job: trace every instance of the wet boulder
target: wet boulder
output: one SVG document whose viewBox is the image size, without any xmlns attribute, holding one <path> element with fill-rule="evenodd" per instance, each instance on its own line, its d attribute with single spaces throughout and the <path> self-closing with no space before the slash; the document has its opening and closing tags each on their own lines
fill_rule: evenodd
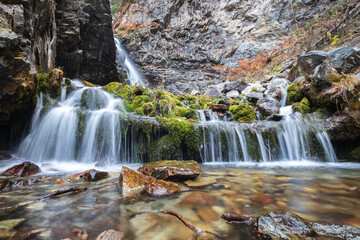
<svg viewBox="0 0 360 240">
<path fill-rule="evenodd" d="M 337 71 L 333 68 L 332 64 L 327 61 L 324 62 L 315 68 L 314 73 L 314 77 L 316 86 L 322 88 L 320 89 L 325 89 L 331 87 L 331 82 L 329 82 L 328 77 L 329 75 L 333 73 L 337 73 Z"/>
<path fill-rule="evenodd" d="M 253 230 L 256 235 L 261 239 L 295 239 L 307 237 L 313 237 L 317 235 L 308 221 L 290 212 L 277 211 L 275 212 L 270 212 L 264 216 L 260 216 L 254 219 L 253 220 Z"/>
<path fill-rule="evenodd" d="M 278 114 L 274 114 L 266 118 L 267 121 L 280 121 L 285 117 L 282 115 Z"/>
<path fill-rule="evenodd" d="M 0 151 L 0 160 L 4 160 L 11 159 L 12 158 L 11 154 L 5 151 Z"/>
<path fill-rule="evenodd" d="M 278 113 L 280 108 L 280 103 L 276 100 L 263 98 L 258 101 L 257 102 L 257 107 L 261 114 L 266 117 Z"/>
<path fill-rule="evenodd" d="M 40 172 L 40 168 L 35 164 L 30 162 L 23 162 L 22 164 L 16 165 L 10 168 L 3 172 L 3 174 L 8 174 L 8 175 L 21 177 L 28 176 L 36 174 Z"/>
<path fill-rule="evenodd" d="M 236 90 L 233 90 L 229 91 L 226 95 L 226 97 L 233 98 L 239 98 L 240 97 L 240 93 Z"/>
<path fill-rule="evenodd" d="M 229 106 L 230 105 L 229 98 L 227 97 L 223 97 L 225 98 L 220 99 L 218 103 L 218 104 L 227 105 Z"/>
<path fill-rule="evenodd" d="M 70 175 L 68 178 L 68 180 L 73 181 L 80 180 L 78 179 L 83 179 L 86 181 L 90 181 L 92 182 L 101 180 L 106 178 L 110 175 L 106 172 L 103 172 L 95 170 L 96 169 L 93 169 L 79 173 Z"/>
<path fill-rule="evenodd" d="M 83 178 L 86 181 L 94 182 L 97 181 L 102 180 L 108 177 L 109 176 L 108 172 L 98 171 L 93 169 L 84 173 Z"/>
<path fill-rule="evenodd" d="M 124 166 L 123 166 L 119 180 L 120 186 L 124 194 L 139 193 L 143 191 L 148 192 L 146 193 L 153 195 L 158 196 L 169 195 L 181 189 L 178 184 L 171 182 L 161 180 L 157 180 L 156 178 L 149 176 L 143 174 L 133 170 Z"/>
<path fill-rule="evenodd" d="M 101 233 L 96 239 L 97 240 L 120 240 L 124 239 L 124 233 L 120 232 L 110 229 L 111 230 L 107 230 Z"/>
<path fill-rule="evenodd" d="M 259 92 L 251 92 L 251 93 L 247 95 L 248 100 L 251 102 L 257 103 L 256 102 L 264 97 L 264 94 Z"/>
<path fill-rule="evenodd" d="M 161 179 L 170 180 L 184 180 L 193 179 L 197 178 L 200 174 L 201 169 L 200 164 L 192 160 L 188 161 L 164 160 L 165 161 L 160 161 L 149 163 L 143 164 L 145 165 L 137 170 L 146 175 Z"/>
<path fill-rule="evenodd" d="M 360 65 L 360 48 L 342 47 L 329 52 L 329 58 L 331 62 L 334 67 L 339 73 L 343 72 L 345 73 L 349 73 L 355 68 Z"/>
</svg>

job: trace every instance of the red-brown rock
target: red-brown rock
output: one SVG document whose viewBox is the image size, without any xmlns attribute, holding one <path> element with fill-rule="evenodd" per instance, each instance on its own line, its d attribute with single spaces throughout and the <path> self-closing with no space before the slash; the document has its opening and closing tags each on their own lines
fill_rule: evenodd
<svg viewBox="0 0 360 240">
<path fill-rule="evenodd" d="M 210 109 L 215 112 L 225 112 L 229 110 L 229 106 L 227 105 L 219 104 L 215 104 L 217 105 L 211 105 Z"/>
<path fill-rule="evenodd" d="M 136 171 L 130 169 L 124 166 L 123 165 L 119 181 L 123 192 L 135 191 L 138 192 L 145 190 L 148 194 L 159 196 L 171 194 L 179 190 L 181 188 L 176 183 L 159 180 L 153 177 L 147 176 Z"/>
<path fill-rule="evenodd" d="M 22 164 L 16 165 L 10 168 L 3 172 L 3 174 L 8 174 L 12 176 L 20 176 L 18 177 L 28 176 L 36 174 L 40 172 L 40 168 L 35 164 L 30 162 L 23 162 Z"/>
<path fill-rule="evenodd" d="M 68 180 L 75 181 L 73 180 L 78 180 L 81 178 L 82 178 L 86 181 L 92 181 L 92 182 L 101 180 L 106 178 L 110 175 L 106 172 L 103 172 L 95 170 L 96 169 L 93 169 L 79 173 L 71 175 L 68 178 Z"/>
<path fill-rule="evenodd" d="M 146 175 L 154 177 L 159 179 L 172 180 L 184 180 L 193 179 L 197 178 L 200 174 L 201 170 L 200 164 L 192 160 L 188 161 L 165 160 L 163 161 L 159 161 L 143 164 L 145 165 L 137 170 Z"/>
</svg>

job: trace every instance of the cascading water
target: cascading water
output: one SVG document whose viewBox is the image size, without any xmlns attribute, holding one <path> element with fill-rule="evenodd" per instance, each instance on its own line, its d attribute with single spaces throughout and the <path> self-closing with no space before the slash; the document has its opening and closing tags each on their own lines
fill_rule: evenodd
<svg viewBox="0 0 360 240">
<path fill-rule="evenodd" d="M 140 73 L 137 68 L 135 64 L 131 59 L 126 50 L 121 43 L 115 36 L 114 38 L 117 50 L 116 49 L 117 61 L 118 66 L 122 66 L 125 70 L 127 72 L 128 80 L 130 85 L 138 85 L 145 86 L 142 75 Z"/>
<path fill-rule="evenodd" d="M 102 162 L 103 164 L 126 163 L 130 163 L 134 162 L 132 150 L 132 146 L 121 131 L 121 117 L 126 111 L 122 100 L 114 97 L 100 88 L 85 87 L 80 81 L 72 81 L 73 86 L 78 87 L 66 99 L 66 91 L 62 91 L 61 101 L 57 103 L 57 105 L 46 112 L 43 106 L 43 96 L 40 94 L 30 133 L 23 141 L 19 147 L 17 156 L 37 162 L 52 161 L 79 161 L 86 163 Z"/>
<path fill-rule="evenodd" d="M 203 111 L 198 111 L 200 123 L 197 125 L 203 130 L 203 143 L 200 150 L 203 162 L 207 163 L 222 162 L 259 161 L 263 162 L 280 161 L 300 161 L 304 160 L 319 161 L 336 162 L 337 159 L 329 138 L 327 134 L 318 123 L 312 120 L 310 116 L 303 117 L 300 113 L 292 113 L 291 106 L 281 107 L 280 115 L 283 114 L 283 120 L 279 122 L 267 122 L 261 121 L 251 124 L 244 124 L 231 122 L 221 121 L 210 112 L 208 118 Z"/>
</svg>

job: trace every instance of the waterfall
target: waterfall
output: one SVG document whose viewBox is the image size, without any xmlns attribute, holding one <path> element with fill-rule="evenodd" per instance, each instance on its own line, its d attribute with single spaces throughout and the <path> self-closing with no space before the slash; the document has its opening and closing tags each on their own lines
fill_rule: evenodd
<svg viewBox="0 0 360 240">
<path fill-rule="evenodd" d="M 101 162 L 104 164 L 110 164 L 124 162 L 134 162 L 131 144 L 127 140 L 123 141 L 124 135 L 121 131 L 121 117 L 126 111 L 125 107 L 122 100 L 114 97 L 100 88 L 85 87 L 80 81 L 72 81 L 73 87 L 78 87 L 66 99 L 65 95 L 66 91 L 62 91 L 61 100 L 53 107 L 43 114 L 43 94 L 39 96 L 36 110 L 33 119 L 33 123 L 30 134 L 22 141 L 17 152 L 18 157 L 26 158 L 36 162 L 53 161 L 76 161 L 87 163 Z"/>
<path fill-rule="evenodd" d="M 142 75 L 140 73 L 137 68 L 135 64 L 130 57 L 126 50 L 121 43 L 115 36 L 114 38 L 117 50 L 116 49 L 117 61 L 118 66 L 122 66 L 125 70 L 127 74 L 130 86 L 131 85 L 138 85 L 145 86 Z"/>
<path fill-rule="evenodd" d="M 280 161 L 301 161 L 305 160 L 335 162 L 337 161 L 336 155 L 332 146 L 328 135 L 321 125 L 315 122 L 311 116 L 303 116 L 301 113 L 292 113 L 292 106 L 281 107 L 280 114 L 284 116 L 282 121 L 278 122 L 258 121 L 252 124 L 230 122 L 219 120 L 213 112 L 198 111 L 198 118 L 200 122 L 197 126 L 203 131 L 203 142 L 200 151 L 203 162 L 207 163 L 222 162 L 259 161 L 263 162 Z"/>
</svg>

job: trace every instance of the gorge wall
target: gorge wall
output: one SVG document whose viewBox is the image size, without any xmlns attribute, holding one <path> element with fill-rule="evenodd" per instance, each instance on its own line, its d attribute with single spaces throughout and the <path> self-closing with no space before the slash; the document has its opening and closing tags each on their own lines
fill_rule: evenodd
<svg viewBox="0 0 360 240">
<path fill-rule="evenodd" d="M 42 1 L 32 0 L 1 0 L 0 5 L 0 141 L 0 149 L 10 147 L 13 138 L 19 138 L 30 119 L 36 102 L 37 72 L 47 72 L 56 67 L 60 67 L 65 73 L 64 77 L 79 78 L 98 84 L 105 84 L 117 80 L 116 57 L 116 50 L 113 38 L 110 4 L 108 0 L 97 1 L 93 0 L 71 1 L 64 1 L 46 0 Z"/>
<path fill-rule="evenodd" d="M 122 38 L 123 42 L 137 62 L 148 80 L 151 87 L 164 84 L 167 89 L 175 93 L 184 92 L 190 92 L 194 90 L 204 90 L 207 86 L 223 82 L 224 77 L 214 66 L 236 67 L 239 59 L 253 58 L 257 53 L 276 49 L 293 30 L 298 23 L 306 21 L 322 14 L 329 4 L 337 1 L 321 0 L 299 0 L 295 1 L 279 0 L 262 0 L 250 1 L 228 0 L 212 0 L 208 1 L 194 0 L 179 0 L 175 1 L 165 0 L 156 1 L 134 0 L 119 0 L 119 9 L 114 22 L 114 29 Z"/>
</svg>

